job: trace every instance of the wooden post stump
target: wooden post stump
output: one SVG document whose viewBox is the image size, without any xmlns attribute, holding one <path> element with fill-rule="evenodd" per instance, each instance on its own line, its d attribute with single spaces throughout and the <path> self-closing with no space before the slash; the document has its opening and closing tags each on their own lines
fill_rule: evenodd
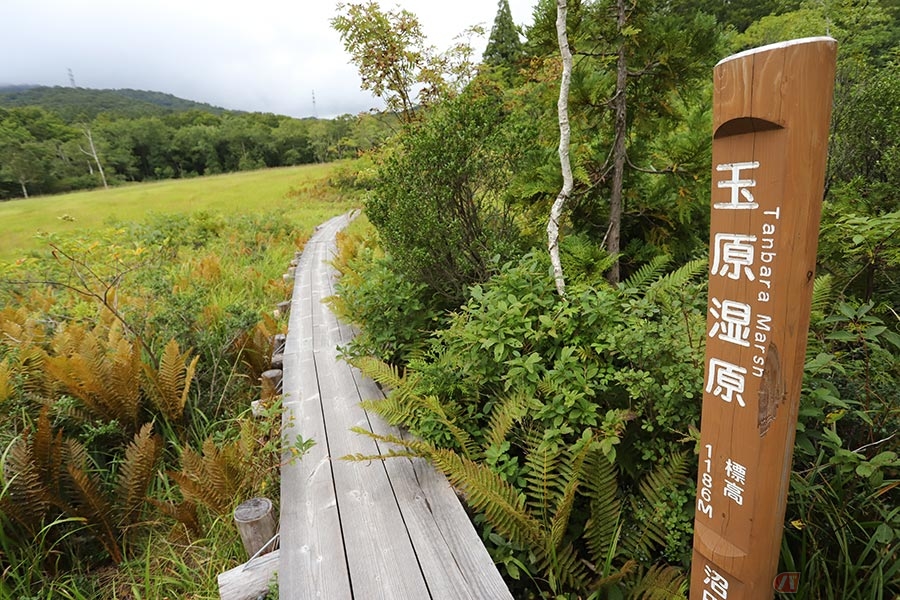
<svg viewBox="0 0 900 600">
<path fill-rule="evenodd" d="M 273 336 L 273 354 L 279 353 L 283 353 L 286 341 L 287 336 L 284 334 L 277 334 Z"/>
<path fill-rule="evenodd" d="M 261 378 L 262 389 L 261 392 L 261 396 L 263 400 L 270 399 L 280 394 L 283 374 L 282 369 L 271 369 L 262 373 Z"/>
<path fill-rule="evenodd" d="M 276 532 L 276 523 L 273 513 L 272 502 L 266 498 L 257 497 L 246 501 L 237 507 L 234 512 L 234 520 L 248 556 L 252 557 L 262 550 L 261 555 L 270 552 L 274 549 L 274 544 L 269 544 Z M 268 548 L 262 548 L 268 544 Z"/>
<path fill-rule="evenodd" d="M 278 370 L 283 369 L 283 363 L 284 357 L 283 353 L 279 353 L 273 354 L 271 362 L 272 362 L 272 368 Z"/>
</svg>

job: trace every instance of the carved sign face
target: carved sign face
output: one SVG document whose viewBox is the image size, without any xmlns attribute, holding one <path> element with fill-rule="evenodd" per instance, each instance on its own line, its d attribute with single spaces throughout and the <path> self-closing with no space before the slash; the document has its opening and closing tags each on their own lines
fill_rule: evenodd
<svg viewBox="0 0 900 600">
<path fill-rule="evenodd" d="M 825 37 L 767 47 L 722 61 L 715 69 L 714 126 L 706 354 L 691 598 L 718 599 L 754 597 L 771 587 L 777 564 L 791 460 L 813 284 L 834 71 L 835 42 Z"/>
</svg>

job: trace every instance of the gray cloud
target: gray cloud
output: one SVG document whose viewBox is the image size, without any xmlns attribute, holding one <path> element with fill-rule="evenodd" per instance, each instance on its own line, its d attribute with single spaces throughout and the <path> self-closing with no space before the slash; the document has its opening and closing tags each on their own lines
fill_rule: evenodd
<svg viewBox="0 0 900 600">
<path fill-rule="evenodd" d="M 381 105 L 379 101 L 359 89 L 359 79 L 329 22 L 336 13 L 336 2 L 257 0 L 251 2 L 232 0 L 1 0 L 0 15 L 5 33 L 0 38 L 0 82 L 12 84 L 68 85 L 67 69 L 72 68 L 78 86 L 94 88 L 129 88 L 159 91 L 232 109 L 271 112 L 301 117 L 313 116 L 313 91 L 316 99 L 315 114 L 322 117 L 361 112 Z M 454 36 L 479 22 L 489 30 L 496 11 L 496 2 L 481 0 L 457 0 L 449 3 L 430 0 L 401 0 L 398 4 L 419 16 L 431 43 L 441 50 L 449 46 Z M 514 19 L 519 23 L 530 23 L 533 0 L 510 0 Z M 383 8 L 394 8 L 395 4 L 382 1 Z M 480 53 L 487 40 L 478 40 Z"/>
</svg>

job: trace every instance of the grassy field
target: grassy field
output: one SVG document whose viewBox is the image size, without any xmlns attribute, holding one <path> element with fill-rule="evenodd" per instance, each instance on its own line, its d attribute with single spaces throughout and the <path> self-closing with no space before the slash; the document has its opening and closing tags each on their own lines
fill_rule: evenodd
<svg viewBox="0 0 900 600">
<path fill-rule="evenodd" d="M 181 180 L 171 180 L 129 185 L 113 188 L 11 201 L 0 203 L 0 261 L 12 261 L 42 247 L 43 243 L 38 236 L 43 233 L 87 232 L 111 223 L 140 222 L 152 214 L 186 214 L 203 211 L 231 214 L 266 211 L 282 205 L 287 219 L 298 217 L 298 210 L 303 213 L 299 223 L 307 223 L 309 219 L 325 219 L 341 211 L 344 207 L 320 202 L 321 192 L 317 193 L 317 186 L 330 172 L 334 165 L 305 165 L 305 166 L 263 170 Z"/>
</svg>

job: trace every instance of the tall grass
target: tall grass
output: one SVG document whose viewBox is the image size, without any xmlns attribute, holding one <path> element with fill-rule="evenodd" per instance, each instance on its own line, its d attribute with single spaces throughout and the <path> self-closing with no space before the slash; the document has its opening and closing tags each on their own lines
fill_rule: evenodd
<svg viewBox="0 0 900 600">
<path fill-rule="evenodd" d="M 170 180 L 121 186 L 105 190 L 96 190 L 0 202 L 0 261 L 16 259 L 42 246 L 40 234 L 81 233 L 94 230 L 106 224 L 143 222 L 154 214 L 187 214 L 208 211 L 226 215 L 257 212 L 277 208 L 283 210 L 288 218 L 304 217 L 315 220 L 322 216 L 322 206 L 312 200 L 322 195 L 323 180 L 331 173 L 334 165 L 306 165 L 228 174 L 191 179 Z"/>
<path fill-rule="evenodd" d="M 281 278 L 295 252 L 301 249 L 318 224 L 352 206 L 324 183 L 330 167 L 317 166 L 254 172 L 184 181 L 166 182 L 32 200 L 0 205 L 0 326 L 15 326 L 16 312 L 27 311 L 27 322 L 46 329 L 48 337 L 30 341 L 49 356 L 57 352 L 47 340 L 58 331 L 93 325 L 103 311 L 118 310 L 130 335 L 146 340 L 142 360 L 153 361 L 172 338 L 191 356 L 200 356 L 182 424 L 169 427 L 163 418 L 155 420 L 154 430 L 165 438 L 165 450 L 148 495 L 158 504 L 145 503 L 142 521 L 133 524 L 119 540 L 124 560 L 118 563 L 84 552 L 93 535 L 90 523 L 66 517 L 49 519 L 35 540 L 22 535 L 22 525 L 0 511 L 0 600 L 189 598 L 197 600 L 218 598 L 216 576 L 247 559 L 228 510 L 198 501 L 199 532 L 158 510 L 160 502 L 177 504 L 189 496 L 172 473 L 187 472 L 182 457 L 190 450 L 196 453 L 209 441 L 222 450 L 252 439 L 252 457 L 240 465 L 245 471 L 232 494 L 235 504 L 255 495 L 267 495 L 278 505 L 278 468 L 283 448 L 277 404 L 271 407 L 269 419 L 248 421 L 250 401 L 259 397 L 257 357 L 271 353 L 271 335 L 286 330 L 286 320 L 272 317 L 275 304 L 289 297 L 292 285 Z M 7 447 L 31 427 L 45 404 L 52 409 L 54 431 L 68 439 L 80 438 L 92 453 L 105 458 L 95 468 L 115 472 L 123 448 L 111 446 L 115 424 L 93 419 L 89 424 L 71 419 L 65 411 L 78 405 L 58 394 L 55 384 L 47 379 L 46 398 L 39 398 L 27 390 L 26 361 L 17 359 L 23 347 L 0 335 L 0 365 L 12 371 L 0 410 L 0 447 Z M 15 242 L 15 228 L 48 231 L 42 238 Z M 0 502 L 17 474 L 3 471 L 0 456 Z M 14 228 L 8 217 L 14 213 L 22 218 Z M 27 284 L 23 281 L 54 281 L 57 285 Z M 74 220 L 56 218 L 62 210 Z M 100 306 L 104 298 L 113 298 L 110 306 Z M 26 257 L 3 263 L 3 258 Z"/>
</svg>

